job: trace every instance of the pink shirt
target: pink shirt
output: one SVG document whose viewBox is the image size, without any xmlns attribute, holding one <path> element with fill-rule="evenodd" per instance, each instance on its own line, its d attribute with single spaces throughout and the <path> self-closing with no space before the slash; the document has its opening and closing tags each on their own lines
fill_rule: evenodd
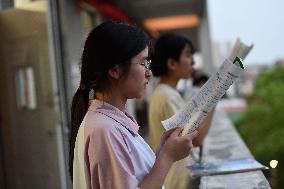
<svg viewBox="0 0 284 189">
<path fill-rule="evenodd" d="M 138 126 L 136 121 L 128 114 L 121 111 L 115 107 L 107 103 L 96 100 L 92 100 L 89 109 L 80 127 L 77 137 L 74 151 L 73 172 L 73 183 L 75 189 L 133 189 L 138 188 L 138 184 L 142 181 L 144 177 L 151 169 L 155 161 L 155 154 L 144 140 L 138 133 L 139 126 Z"/>
</svg>

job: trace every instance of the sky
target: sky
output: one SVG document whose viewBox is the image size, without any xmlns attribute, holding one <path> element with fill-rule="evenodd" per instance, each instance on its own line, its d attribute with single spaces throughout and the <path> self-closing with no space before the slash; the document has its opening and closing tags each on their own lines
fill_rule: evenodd
<svg viewBox="0 0 284 189">
<path fill-rule="evenodd" d="M 234 42 L 238 36 L 245 44 L 254 44 L 254 47 L 246 59 L 246 63 L 253 63 L 270 64 L 279 59 L 284 59 L 284 0 L 207 0 L 208 4 L 208 11 L 210 31 L 212 40 L 219 43 Z"/>
</svg>

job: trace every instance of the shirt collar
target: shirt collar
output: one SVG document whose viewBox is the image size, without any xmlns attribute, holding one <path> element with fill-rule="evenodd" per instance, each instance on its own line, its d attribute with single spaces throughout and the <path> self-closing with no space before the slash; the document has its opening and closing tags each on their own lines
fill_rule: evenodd
<svg viewBox="0 0 284 189">
<path fill-rule="evenodd" d="M 90 111 L 99 112 L 113 119 L 119 123 L 127 129 L 132 133 L 134 134 L 138 134 L 139 126 L 134 118 L 126 112 L 125 113 L 120 110 L 114 106 L 106 102 L 98 100 L 94 99 L 96 100 L 91 100 L 89 106 L 88 110 Z"/>
</svg>

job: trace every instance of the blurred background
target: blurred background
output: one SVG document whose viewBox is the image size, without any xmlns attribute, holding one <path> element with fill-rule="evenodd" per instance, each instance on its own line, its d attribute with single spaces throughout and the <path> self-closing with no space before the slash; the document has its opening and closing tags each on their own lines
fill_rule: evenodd
<svg viewBox="0 0 284 189">
<path fill-rule="evenodd" d="M 195 68 L 201 70 L 209 75 L 213 74 L 229 55 L 237 38 L 254 47 L 244 62 L 245 66 L 245 71 L 241 77 L 228 91 L 225 98 L 221 100 L 218 106 L 224 109 L 247 146 L 256 159 L 271 169 L 263 172 L 272 188 L 284 188 L 284 147 L 284 36 L 284 1 L 280 0 L 226 0 L 44 0 L 0 0 L 0 60 L 1 64 L 0 75 L 1 92 L 0 97 L 0 189 L 26 189 L 42 188 L 63 189 L 72 188 L 67 169 L 68 161 L 68 143 L 70 120 L 70 106 L 72 97 L 79 84 L 80 59 L 85 38 L 92 28 L 109 19 L 121 20 L 141 26 L 154 40 L 162 34 L 168 32 L 173 32 L 190 38 L 197 50 L 194 56 L 196 64 Z M 129 112 L 135 116 L 141 126 L 141 135 L 147 139 L 147 106 L 155 81 L 153 77 L 153 82 L 149 87 L 144 99 L 136 100 L 130 100 L 127 105 Z M 179 86 L 180 91 L 184 90 L 185 86 L 191 85 L 191 81 L 183 81 Z"/>
</svg>

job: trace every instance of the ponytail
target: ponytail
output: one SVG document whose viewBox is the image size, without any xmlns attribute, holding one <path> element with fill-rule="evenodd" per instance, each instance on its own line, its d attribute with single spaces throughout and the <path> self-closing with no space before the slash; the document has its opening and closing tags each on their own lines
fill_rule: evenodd
<svg viewBox="0 0 284 189">
<path fill-rule="evenodd" d="M 77 134 L 81 123 L 86 113 L 88 108 L 89 98 L 89 93 L 85 86 L 84 85 L 80 85 L 73 98 L 71 108 L 71 132 L 70 137 L 69 156 L 69 171 L 71 179 L 72 181 L 73 179 L 73 167 L 74 151 Z"/>
</svg>

